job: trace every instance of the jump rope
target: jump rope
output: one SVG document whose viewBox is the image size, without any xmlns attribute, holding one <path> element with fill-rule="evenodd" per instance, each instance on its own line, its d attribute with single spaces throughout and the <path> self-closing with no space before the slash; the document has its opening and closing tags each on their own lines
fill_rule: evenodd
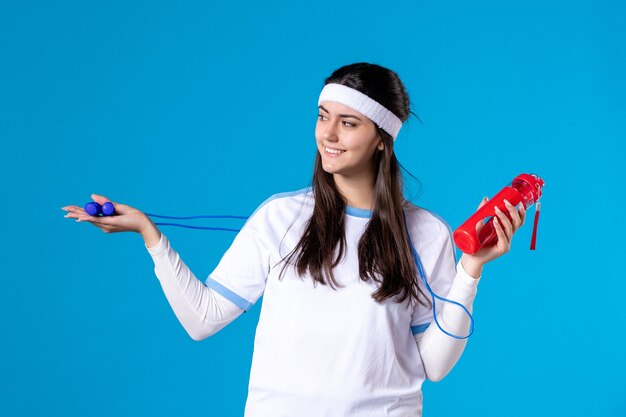
<svg viewBox="0 0 626 417">
<path fill-rule="evenodd" d="M 451 337 L 458 339 L 465 339 L 471 336 L 474 331 L 474 321 L 472 315 L 465 306 L 457 302 L 438 295 L 432 290 L 426 279 L 420 259 L 414 247 L 409 233 L 405 214 L 403 213 L 406 229 L 414 260 L 427 291 L 431 294 L 433 317 L 435 322 L 441 331 Z M 440 324 L 437 318 L 435 298 L 437 299 L 457 305 L 463 309 L 470 319 L 470 332 L 465 336 L 460 336 L 447 332 Z M 114 205 L 110 202 L 106 202 L 102 205 L 93 201 L 86 204 L 84 208 L 87 213 L 92 216 L 110 216 L 115 215 Z M 143 213 L 150 217 L 169 219 L 177 219 L 181 220 L 186 219 L 213 218 L 226 218 L 247 220 L 250 217 L 231 215 L 209 215 L 187 216 L 167 216 L 148 213 Z M 167 223 L 159 222 L 154 224 L 160 226 L 173 226 L 196 229 L 239 232 L 241 229 L 215 227 L 210 227 L 194 226 L 176 223 Z"/>
</svg>

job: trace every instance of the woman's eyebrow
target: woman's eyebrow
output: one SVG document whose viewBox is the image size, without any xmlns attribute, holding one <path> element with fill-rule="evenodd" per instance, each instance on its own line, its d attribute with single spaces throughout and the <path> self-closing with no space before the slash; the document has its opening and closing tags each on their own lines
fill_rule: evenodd
<svg viewBox="0 0 626 417">
<path fill-rule="evenodd" d="M 354 118 L 360 121 L 362 120 L 358 117 L 354 115 L 348 114 L 339 114 L 339 117 L 350 118 Z M 318 106 L 318 107 L 328 113 L 330 113 L 328 110 L 321 105 Z"/>
</svg>

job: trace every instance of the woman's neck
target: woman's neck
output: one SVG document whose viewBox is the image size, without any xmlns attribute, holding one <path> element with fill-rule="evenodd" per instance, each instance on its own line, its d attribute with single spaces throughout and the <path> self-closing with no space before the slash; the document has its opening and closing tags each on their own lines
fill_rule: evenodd
<svg viewBox="0 0 626 417">
<path fill-rule="evenodd" d="M 363 209 L 372 210 L 373 206 L 373 202 L 374 186 L 372 177 L 351 178 L 336 174 L 333 177 L 340 192 L 347 201 L 347 205 L 353 207 Z"/>
</svg>

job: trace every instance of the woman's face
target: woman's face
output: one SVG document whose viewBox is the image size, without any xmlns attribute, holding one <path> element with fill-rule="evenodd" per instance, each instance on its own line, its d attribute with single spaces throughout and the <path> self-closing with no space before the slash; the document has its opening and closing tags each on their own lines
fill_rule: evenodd
<svg viewBox="0 0 626 417">
<path fill-rule="evenodd" d="M 322 101 L 319 107 L 319 113 L 315 133 L 318 150 L 320 152 L 323 169 L 327 172 L 355 178 L 363 176 L 372 176 L 374 168 L 372 163 L 374 152 L 383 149 L 382 140 L 378 134 L 374 123 L 369 118 L 345 105 L 331 101 Z M 342 151 L 337 153 L 336 150 Z"/>
</svg>

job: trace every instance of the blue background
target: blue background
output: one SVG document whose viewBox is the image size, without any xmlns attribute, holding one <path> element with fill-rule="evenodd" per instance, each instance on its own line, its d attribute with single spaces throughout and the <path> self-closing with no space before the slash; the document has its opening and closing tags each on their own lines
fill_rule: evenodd
<svg viewBox="0 0 626 417">
<path fill-rule="evenodd" d="M 437 213 L 456 229 L 475 209 L 483 195 L 492 196 L 518 173 L 535 172 L 546 180 L 536 251 L 529 250 L 534 208 L 512 242 L 511 252 L 486 265 L 475 305 L 476 330 L 457 366 L 441 383 L 424 383 L 424 416 L 626 416 L 624 308 L 626 281 L 617 264 L 624 251 L 624 152 L 626 101 L 625 5 L 617 1 L 439 2 L 397 1 L 386 4 L 363 0 L 327 2 L 75 2 L 3 2 L 0 8 L 0 176 L 2 183 L 2 258 L 0 390 L 2 415 L 94 416 L 127 415 L 243 415 L 254 335 L 262 300 L 215 336 L 198 343 L 186 334 L 165 299 L 140 235 L 128 233 L 105 234 L 94 226 L 65 219 L 60 207 L 70 204 L 84 205 L 93 192 L 151 213 L 181 215 L 233 213 L 247 216 L 270 195 L 309 186 L 315 152 L 314 135 L 318 95 L 325 77 L 341 65 L 366 60 L 395 70 L 408 88 L 412 107 L 424 123 L 412 117 L 401 131 L 395 147 L 399 160 L 422 184 L 409 178 L 407 195 L 416 203 Z M 232 232 L 211 232 L 163 226 L 162 230 L 198 278 L 205 280 L 235 237 Z M 201 221 L 193 224 L 240 227 L 242 223 Z"/>
</svg>

